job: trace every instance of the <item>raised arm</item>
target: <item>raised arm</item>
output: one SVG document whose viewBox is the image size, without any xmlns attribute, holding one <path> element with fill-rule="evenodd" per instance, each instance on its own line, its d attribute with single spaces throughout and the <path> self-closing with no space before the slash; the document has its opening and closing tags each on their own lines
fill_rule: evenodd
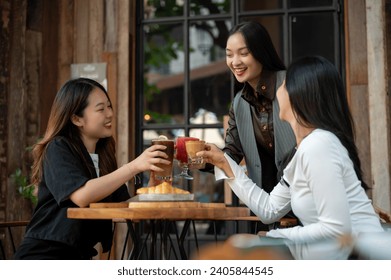
<svg viewBox="0 0 391 280">
<path fill-rule="evenodd" d="M 288 187 L 279 183 L 270 194 L 270 195 L 257 186 L 245 173 L 243 169 L 233 160 L 226 154 L 221 151 L 214 145 L 209 145 L 209 150 L 199 153 L 204 157 L 205 161 L 215 165 L 215 174 L 216 180 L 225 179 L 231 188 L 238 197 L 243 202 L 259 217 L 262 222 L 267 224 L 275 222 L 285 215 L 291 210 L 290 201 L 290 192 Z"/>
</svg>

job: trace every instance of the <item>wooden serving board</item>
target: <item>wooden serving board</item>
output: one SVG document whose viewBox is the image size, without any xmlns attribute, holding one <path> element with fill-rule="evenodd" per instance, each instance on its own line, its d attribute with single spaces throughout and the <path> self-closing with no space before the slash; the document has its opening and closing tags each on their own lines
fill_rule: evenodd
<svg viewBox="0 0 391 280">
<path fill-rule="evenodd" d="M 168 201 L 177 202 L 182 201 L 180 202 L 190 201 L 194 201 L 194 194 L 140 194 L 133 197 L 128 201 L 133 202 L 141 201 L 146 202 L 155 202 L 160 201 L 158 202 Z"/>
<path fill-rule="evenodd" d="M 167 201 L 156 202 L 158 201 L 154 202 L 129 202 L 129 208 L 220 208 L 225 207 L 225 203 L 207 203 L 195 202 Z"/>
<path fill-rule="evenodd" d="M 169 201 L 165 201 L 147 202 L 141 201 L 139 202 L 129 202 L 128 205 L 129 208 L 195 208 L 199 207 L 199 202 L 191 202 Z"/>
<path fill-rule="evenodd" d="M 147 202 L 143 201 L 135 202 L 128 202 L 114 202 L 92 203 L 90 204 L 90 208 L 223 208 L 227 206 L 223 203 L 203 203 L 199 202 L 177 201 L 159 201 Z"/>
</svg>

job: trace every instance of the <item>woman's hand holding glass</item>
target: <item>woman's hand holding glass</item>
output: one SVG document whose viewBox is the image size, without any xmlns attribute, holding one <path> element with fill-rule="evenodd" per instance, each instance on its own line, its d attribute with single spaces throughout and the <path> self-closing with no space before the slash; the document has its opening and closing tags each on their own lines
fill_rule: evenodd
<svg viewBox="0 0 391 280">
<path fill-rule="evenodd" d="M 134 167 L 138 172 L 137 173 L 148 171 L 161 172 L 164 170 L 156 165 L 160 165 L 158 164 L 170 165 L 172 162 L 169 160 L 167 160 L 168 156 L 164 151 L 167 147 L 163 145 L 153 145 L 149 147 L 145 150 L 145 151 L 134 160 L 133 159 L 132 164 Z"/>
<path fill-rule="evenodd" d="M 233 173 L 227 159 L 226 159 L 223 151 L 219 149 L 216 145 L 212 144 L 205 144 L 205 150 L 197 153 L 197 157 L 198 156 L 202 157 L 204 162 L 206 163 L 210 163 L 216 166 L 224 171 L 228 177 L 232 177 Z"/>
</svg>

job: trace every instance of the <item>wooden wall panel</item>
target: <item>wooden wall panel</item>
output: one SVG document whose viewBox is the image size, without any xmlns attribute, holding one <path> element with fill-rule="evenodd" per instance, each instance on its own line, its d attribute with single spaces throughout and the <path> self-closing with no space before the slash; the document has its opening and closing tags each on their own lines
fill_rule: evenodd
<svg viewBox="0 0 391 280">
<path fill-rule="evenodd" d="M 390 167 L 391 161 L 391 152 L 390 148 L 391 144 L 390 126 L 389 113 L 389 95 L 387 91 L 387 87 L 388 81 L 386 65 L 387 58 L 385 1 L 367 0 L 366 3 L 367 39 L 368 49 L 367 53 L 368 61 L 368 84 L 369 102 L 370 138 L 373 190 L 373 198 L 374 204 L 388 211 L 391 211 L 391 171 Z"/>
<path fill-rule="evenodd" d="M 26 29 L 25 31 L 26 21 L 27 0 L 17 0 L 12 2 L 12 12 L 14 13 L 11 22 L 11 26 L 12 33 L 10 39 L 12 47 L 10 51 L 9 95 L 8 93 L 7 116 L 8 120 L 7 135 L 7 167 L 8 175 L 12 173 L 18 168 L 22 168 L 24 157 L 24 150 L 26 146 L 26 125 L 27 101 L 25 67 Z M 24 214 L 19 211 L 20 203 L 23 203 L 23 199 L 17 195 L 16 188 L 9 177 L 7 192 L 7 197 L 6 220 L 20 220 Z"/>
<path fill-rule="evenodd" d="M 104 47 L 104 51 L 107 52 L 113 52 L 117 51 L 117 45 L 118 27 L 118 5 L 117 1 L 113 0 L 106 0 L 105 3 L 105 17 Z"/>
<path fill-rule="evenodd" d="M 129 66 L 130 61 L 129 52 L 130 43 L 129 40 L 129 32 L 130 24 L 129 20 L 130 8 L 130 3 L 126 0 L 119 0 L 118 3 L 118 48 L 117 53 L 118 57 L 118 87 L 117 89 L 119 93 L 118 98 L 117 129 L 118 133 L 117 146 L 118 146 L 117 153 L 117 158 L 120 165 L 121 165 L 129 161 L 129 157 L 133 158 L 132 150 L 129 145 L 129 99 L 130 95 Z M 129 1 L 132 3 L 135 1 Z"/>
<path fill-rule="evenodd" d="M 391 135 L 391 102 L 390 98 L 391 94 L 391 0 L 386 0 L 385 10 L 386 24 L 386 32 L 385 30 L 386 38 L 386 45 L 387 69 L 387 76 L 388 82 L 387 86 L 388 98 L 388 102 L 387 107 L 390 108 L 388 112 L 388 129 L 390 130 L 387 132 Z M 391 154 L 390 157 L 391 159 Z"/>
<path fill-rule="evenodd" d="M 27 122 L 26 141 L 26 147 L 30 147 L 35 144 L 40 136 L 40 125 L 41 121 L 40 104 L 40 73 L 42 58 L 42 34 L 43 33 L 31 30 L 26 30 L 26 52 L 26 85 L 27 107 L 26 116 Z M 29 153 L 25 153 L 25 166 L 24 170 L 28 171 L 32 163 L 32 157 Z"/>
<path fill-rule="evenodd" d="M 14 0 L 11 5 L 12 17 L 10 21 L 10 30 L 13 30 L 10 34 L 9 71 L 9 88 L 7 100 L 7 142 L 6 147 L 7 181 L 5 197 L 6 198 L 5 221 L 16 221 L 29 219 L 31 215 L 31 203 L 18 194 L 16 185 L 12 180 L 11 175 L 18 168 L 24 170 L 27 140 L 27 120 L 26 116 L 27 112 L 28 99 L 26 83 L 26 55 L 25 51 L 26 47 L 26 22 L 27 0 Z M 16 245 L 18 245 L 23 234 L 23 229 L 17 229 L 14 234 Z M 6 249 L 8 256 L 11 251 L 9 242 Z"/>
<path fill-rule="evenodd" d="M 134 143 L 129 140 L 134 137 L 134 132 L 132 123 L 134 119 L 129 118 L 135 114 L 131 106 L 131 100 L 135 93 L 131 91 L 132 81 L 130 74 L 130 70 L 132 66 L 132 46 L 134 42 L 130 41 L 129 35 L 136 22 L 131 20 L 135 14 L 135 1 L 119 0 L 114 2 L 113 8 L 116 12 L 116 22 L 111 22 L 110 25 L 115 25 L 117 29 L 115 41 L 107 42 L 106 46 L 111 47 L 115 46 L 117 58 L 117 63 L 116 67 L 117 87 L 117 126 L 117 162 L 121 165 L 134 159 L 134 152 L 135 148 Z M 117 230 L 114 242 L 114 250 L 117 257 L 120 257 L 123 241 L 126 237 L 126 224 L 122 223 L 116 224 Z M 132 195 L 134 191 L 133 182 L 129 182 L 129 190 Z M 110 37 L 106 35 L 106 40 L 113 40 L 113 38 L 109 39 Z"/>
<path fill-rule="evenodd" d="M 74 27 L 74 0 L 59 0 L 59 10 L 58 45 L 58 69 L 57 90 L 70 78 L 70 66 L 73 62 L 74 58 Z"/>
<path fill-rule="evenodd" d="M 89 11 L 90 7 L 87 1 L 83 0 L 74 0 L 74 16 L 75 14 L 74 21 L 74 56 L 73 63 L 86 63 L 90 62 L 89 59 L 89 42 L 88 38 L 89 28 Z"/>
<path fill-rule="evenodd" d="M 368 74 L 366 33 L 366 22 L 362 20 L 366 15 L 365 0 L 359 0 L 353 1 L 345 0 L 345 32 L 346 74 L 346 86 L 350 107 L 356 128 L 356 142 L 364 174 L 364 178 L 369 185 L 372 185 L 371 168 L 371 158 L 369 149 L 368 149 L 370 141 L 369 132 L 369 112 L 364 108 L 368 108 Z"/>
<path fill-rule="evenodd" d="M 8 107 L 9 85 L 9 76 L 10 62 L 9 60 L 11 40 L 11 0 L 0 0 L 0 14 L 2 15 L 0 18 L 0 24 L 2 28 L 0 28 L 0 36 L 1 40 L 0 47 L 0 120 L 0 195 L 0 221 L 5 220 L 5 212 L 7 199 L 6 192 L 7 192 L 8 176 L 7 164 L 8 158 L 7 152 L 8 132 Z"/>
<path fill-rule="evenodd" d="M 47 123 L 54 97 L 58 89 L 57 87 L 58 71 L 58 38 L 59 34 L 58 32 L 59 16 L 58 1 L 45 0 L 43 3 L 43 8 L 42 15 L 43 19 L 42 34 L 42 64 L 40 76 L 40 95 L 41 99 L 40 108 L 41 112 L 40 135 L 43 135 L 46 129 Z"/>
<path fill-rule="evenodd" d="M 351 87 L 351 91 L 353 94 L 354 98 L 352 98 L 350 104 L 352 115 L 354 116 L 356 132 L 356 144 L 358 148 L 359 156 L 362 163 L 362 170 L 364 174 L 363 179 L 368 185 L 372 185 L 371 172 L 371 167 L 370 163 L 371 157 L 369 145 L 369 135 L 370 131 L 369 122 L 369 114 L 368 110 L 362 109 L 367 107 L 368 101 L 368 85 L 353 84 Z"/>
<path fill-rule="evenodd" d="M 103 0 L 91 0 L 87 3 L 89 3 L 89 21 L 88 44 L 88 62 L 93 62 L 93 63 L 102 61 L 103 46 L 104 38 L 104 10 L 105 6 Z"/>
<path fill-rule="evenodd" d="M 346 35 L 345 40 L 347 43 L 346 55 L 350 74 L 349 76 L 350 84 L 359 85 L 368 84 L 368 66 L 366 53 L 367 51 L 367 43 L 365 33 L 366 35 L 366 22 L 361 19 L 365 18 L 366 14 L 365 0 L 357 0 L 351 1 L 345 0 L 345 22 L 347 29 L 345 32 Z"/>
</svg>

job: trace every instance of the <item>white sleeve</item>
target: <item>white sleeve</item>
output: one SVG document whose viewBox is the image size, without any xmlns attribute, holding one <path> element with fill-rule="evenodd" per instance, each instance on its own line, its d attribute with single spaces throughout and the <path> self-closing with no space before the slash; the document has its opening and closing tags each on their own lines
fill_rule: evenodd
<svg viewBox="0 0 391 280">
<path fill-rule="evenodd" d="M 322 145 L 315 145 L 306 150 L 300 159 L 299 166 L 302 170 L 305 177 L 304 179 L 307 183 L 312 195 L 318 217 L 316 222 L 307 225 L 290 228 L 273 230 L 268 232 L 266 236 L 280 238 L 286 238 L 296 242 L 307 242 L 316 241 L 320 239 L 334 238 L 345 233 L 351 233 L 351 225 L 348 201 L 346 191 L 343 180 L 343 164 L 340 153 L 347 153 L 334 144 L 327 143 Z"/>
<path fill-rule="evenodd" d="M 290 201 L 290 191 L 288 187 L 278 183 L 270 194 L 270 195 L 258 186 L 246 175 L 241 167 L 226 154 L 225 155 L 226 159 L 227 159 L 234 174 L 234 178 L 228 178 L 222 170 L 215 166 L 215 174 L 216 180 L 225 179 L 233 191 L 243 203 L 245 203 L 260 219 L 263 223 L 268 224 L 277 221 L 285 215 L 291 210 Z"/>
</svg>

